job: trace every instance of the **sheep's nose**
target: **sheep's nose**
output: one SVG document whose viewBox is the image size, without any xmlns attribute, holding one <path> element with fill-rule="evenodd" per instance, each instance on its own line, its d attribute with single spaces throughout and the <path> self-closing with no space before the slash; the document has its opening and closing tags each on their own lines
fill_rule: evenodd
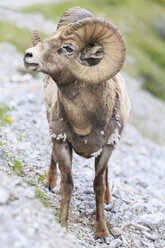
<svg viewBox="0 0 165 248">
<path fill-rule="evenodd" d="M 25 55 L 26 59 L 28 57 L 33 57 L 33 54 L 30 52 L 26 52 Z"/>
</svg>

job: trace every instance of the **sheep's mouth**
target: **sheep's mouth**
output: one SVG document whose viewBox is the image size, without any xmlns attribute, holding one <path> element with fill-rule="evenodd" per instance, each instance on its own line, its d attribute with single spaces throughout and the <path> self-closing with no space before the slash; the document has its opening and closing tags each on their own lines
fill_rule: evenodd
<svg viewBox="0 0 165 248">
<path fill-rule="evenodd" d="M 24 60 L 24 64 L 26 68 L 26 69 L 30 69 L 30 70 L 34 71 L 38 69 L 39 65 L 38 63 L 28 63 L 25 61 Z"/>
</svg>

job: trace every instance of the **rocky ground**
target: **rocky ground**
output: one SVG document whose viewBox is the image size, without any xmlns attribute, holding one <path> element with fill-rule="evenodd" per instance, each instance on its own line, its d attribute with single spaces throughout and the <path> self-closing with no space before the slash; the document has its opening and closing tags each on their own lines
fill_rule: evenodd
<svg viewBox="0 0 165 248">
<path fill-rule="evenodd" d="M 0 128 L 0 169 L 1 173 L 0 182 L 0 239 L 2 248 L 31 247 L 79 247 L 73 242 L 77 242 L 83 247 L 93 248 L 94 247 L 103 247 L 116 248 L 114 247 L 139 248 L 143 247 L 150 248 L 165 248 L 165 195 L 164 190 L 165 186 L 165 182 L 163 178 L 165 171 L 165 155 L 160 147 L 145 138 L 130 124 L 126 128 L 122 141 L 110 160 L 109 165 L 110 177 L 113 200 L 113 204 L 105 205 L 106 220 L 111 234 L 108 244 L 102 244 L 100 240 L 94 241 L 95 202 L 93 189 L 94 167 L 94 163 L 93 159 L 86 160 L 74 154 L 73 167 L 74 184 L 75 186 L 71 202 L 69 222 L 70 232 L 74 237 L 67 236 L 64 230 L 57 225 L 54 219 L 58 220 L 60 202 L 59 187 L 54 189 L 54 193 L 50 192 L 45 188 L 44 183 L 45 174 L 49 164 L 51 146 L 43 99 L 42 75 L 37 80 L 23 70 L 22 56 L 17 53 L 12 45 L 6 44 L 0 44 L 0 51 L 1 56 L 0 65 L 0 104 L 5 104 L 13 108 L 8 114 L 13 122 Z M 128 86 L 132 79 L 127 76 Z M 42 206 L 36 197 L 45 205 Z"/>
</svg>

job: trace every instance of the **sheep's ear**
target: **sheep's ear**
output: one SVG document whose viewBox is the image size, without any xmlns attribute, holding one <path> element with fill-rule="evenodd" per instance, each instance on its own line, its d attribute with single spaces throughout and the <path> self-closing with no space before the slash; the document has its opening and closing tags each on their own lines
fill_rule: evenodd
<svg viewBox="0 0 165 248">
<path fill-rule="evenodd" d="M 94 58 L 92 59 L 99 59 L 103 58 L 104 53 L 103 50 L 102 46 L 97 45 L 95 46 L 89 47 L 83 51 L 82 56 L 81 54 L 81 59 L 83 60 L 90 59 Z"/>
</svg>

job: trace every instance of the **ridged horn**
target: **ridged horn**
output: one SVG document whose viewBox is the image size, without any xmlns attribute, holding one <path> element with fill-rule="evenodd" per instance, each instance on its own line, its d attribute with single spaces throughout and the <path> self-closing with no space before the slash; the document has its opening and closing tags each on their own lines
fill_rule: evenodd
<svg viewBox="0 0 165 248">
<path fill-rule="evenodd" d="M 57 29 L 61 27 L 62 26 L 68 25 L 70 23 L 75 23 L 80 20 L 86 18 L 94 16 L 91 13 L 85 9 L 78 7 L 74 7 L 69 9 L 63 14 L 63 15 L 60 19 L 59 23 L 58 24 Z"/>
<path fill-rule="evenodd" d="M 65 37 L 75 34 L 84 44 L 84 48 L 88 44 L 96 44 L 101 45 L 103 49 L 104 55 L 102 59 L 99 64 L 90 67 L 80 64 L 76 59 L 72 58 L 68 63 L 68 68 L 73 74 L 77 79 L 85 81 L 91 83 L 96 83 L 103 82 L 111 78 L 117 74 L 121 69 L 124 63 L 125 58 L 126 48 L 124 40 L 120 32 L 114 25 L 107 21 L 102 19 L 91 17 L 92 18 L 87 18 L 75 23 L 67 28 L 64 33 Z"/>
<path fill-rule="evenodd" d="M 38 31 L 36 30 L 32 30 L 31 34 L 32 42 L 33 46 L 36 46 L 39 42 L 43 41 L 42 40 Z"/>
</svg>

